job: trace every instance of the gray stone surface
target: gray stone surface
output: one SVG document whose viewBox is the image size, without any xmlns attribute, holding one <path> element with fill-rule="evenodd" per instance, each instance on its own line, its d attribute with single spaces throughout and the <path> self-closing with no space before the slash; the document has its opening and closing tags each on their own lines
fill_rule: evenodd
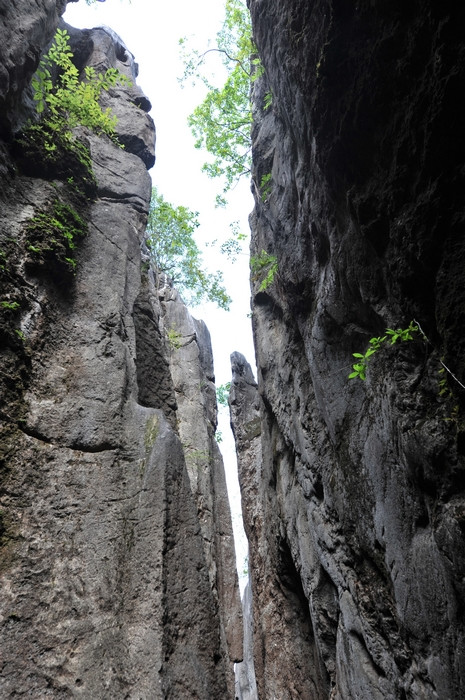
<svg viewBox="0 0 465 700">
<path fill-rule="evenodd" d="M 257 694 L 253 655 L 253 619 L 252 596 L 252 588 L 249 580 L 245 588 L 242 599 L 244 626 L 244 657 L 243 661 L 235 665 L 235 690 L 236 700 L 257 700 Z"/>
<path fill-rule="evenodd" d="M 204 323 L 192 317 L 179 295 L 167 279 L 161 276 L 159 291 L 163 324 L 169 350 L 170 363 L 176 399 L 179 434 L 184 449 L 191 488 L 196 502 L 212 590 L 217 603 L 224 633 L 221 642 L 221 654 L 232 664 L 242 660 L 242 615 L 236 566 L 232 525 L 228 499 L 223 461 L 215 437 L 217 422 L 217 411 L 212 351 L 209 332 Z M 229 696 L 234 697 L 233 679 L 231 674 Z"/>
<path fill-rule="evenodd" d="M 464 22 L 463 8 L 452 10 L 427 3 L 344 3 L 250 0 L 254 35 L 266 74 L 254 87 L 253 174 L 257 204 L 252 219 L 252 254 L 265 250 L 277 256 L 279 273 L 266 292 L 253 280 L 253 321 L 258 369 L 258 406 L 261 428 L 260 461 L 252 458 L 241 467 L 253 591 L 255 668 L 259 699 L 315 697 L 342 700 L 383 698 L 460 700 L 465 690 L 465 635 L 463 615 L 465 557 L 464 540 L 463 390 L 450 376 L 441 395 L 440 357 L 464 381 L 463 285 L 463 147 L 464 102 L 458 85 L 464 74 L 463 44 L 456 28 Z M 353 352 L 365 350 L 371 337 L 381 335 L 386 327 L 406 327 L 415 317 L 430 339 L 387 348 L 373 358 L 366 382 L 348 380 Z M 264 201 L 256 192 L 263 175 L 272 174 L 271 191 Z M 264 111 L 264 95 L 271 88 L 273 105 Z M 292 678 L 295 685 L 277 686 L 281 678 Z M 302 674 L 301 658 L 312 668 Z M 243 406 L 245 426 L 251 419 Z M 294 635 L 280 633 L 291 626 Z"/>
<path fill-rule="evenodd" d="M 32 4 L 27 0 L 16 0 L 12 3 L 7 0 L 1 0 L 0 10 L 0 128 L 7 133 L 17 124 L 18 118 L 17 109 L 20 102 L 25 85 L 37 68 L 43 48 L 50 42 L 56 30 L 57 25 L 66 5 L 66 0 L 38 0 Z"/>
<path fill-rule="evenodd" d="M 204 529 L 199 521 L 198 494 L 193 495 L 181 439 L 183 416 L 178 414 L 155 276 L 140 263 L 151 186 L 146 168 L 153 153 L 154 132 L 144 110 L 148 104 L 133 85 L 126 96 L 119 90 L 110 98 L 117 102 L 122 132 L 128 136 L 124 151 L 105 137 L 79 134 L 90 145 L 97 195 L 92 203 L 78 191 L 80 178 L 48 180 L 14 171 L 11 160 L 2 177 L 0 216 L 0 299 L 19 304 L 17 308 L 0 310 L 0 697 L 151 700 L 232 697 L 232 660 L 241 655 L 241 632 L 233 545 L 221 459 L 211 429 L 206 431 L 211 443 L 209 503 L 211 551 L 207 557 Z M 88 235 L 76 241 L 76 273 L 49 249 L 39 254 L 32 248 L 26 223 L 55 202 L 79 212 L 88 224 Z M 92 42 L 113 64 L 132 63 L 118 44 L 112 49 L 102 32 L 71 32 L 78 60 L 93 63 L 87 49 Z M 54 3 L 37 3 L 39 25 L 52 28 L 39 36 L 38 57 L 58 22 Z M 197 321 L 202 369 L 209 377 L 210 400 L 214 398 L 208 331 Z M 21 3 L 0 12 L 7 28 Z M 206 409 L 206 422 L 216 420 L 214 399 Z M 28 75 L 23 71 L 17 99 L 26 88 Z M 27 12 L 20 17 L 26 35 Z M 130 123 L 136 131 L 129 139 Z"/>
<path fill-rule="evenodd" d="M 244 525 L 249 545 L 249 576 L 253 613 L 244 605 L 245 626 L 253 629 L 244 639 L 245 668 L 236 668 L 236 678 L 243 698 L 312 699 L 320 692 L 321 673 L 312 632 L 310 617 L 298 574 L 293 564 L 283 525 L 280 520 L 281 512 L 266 459 L 269 434 L 261 419 L 258 388 L 249 365 L 240 353 L 232 353 L 231 360 L 233 375 L 230 394 L 231 419 L 237 448 Z"/>
<path fill-rule="evenodd" d="M 83 66 L 87 65 L 100 69 L 116 66 L 120 72 L 130 80 L 130 85 L 118 85 L 102 95 L 102 106 L 110 109 L 117 117 L 116 133 L 119 140 L 129 152 L 137 155 L 145 164 L 148 169 L 154 166 L 155 160 L 155 151 L 154 128 L 153 120 L 147 112 L 151 109 L 151 103 L 136 83 L 138 68 L 133 55 L 118 35 L 109 28 L 96 28 L 86 32 L 86 44 L 92 48 L 87 58 L 84 51 L 81 58 Z M 82 33 L 75 38 L 82 46 Z M 72 37 L 74 33 L 71 27 L 66 25 Z"/>
<path fill-rule="evenodd" d="M 142 277 L 140 291 L 135 301 L 133 313 L 135 329 L 137 381 L 138 391 L 138 402 L 143 405 L 162 409 L 175 429 L 177 423 L 176 414 L 177 406 L 172 377 L 169 366 L 169 356 L 166 351 L 166 340 L 164 336 L 161 317 L 161 309 L 158 298 L 158 290 L 153 272 L 148 270 Z"/>
</svg>

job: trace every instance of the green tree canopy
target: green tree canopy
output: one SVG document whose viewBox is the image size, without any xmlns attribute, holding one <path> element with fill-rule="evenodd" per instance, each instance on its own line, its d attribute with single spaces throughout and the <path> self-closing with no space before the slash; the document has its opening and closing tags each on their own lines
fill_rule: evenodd
<svg viewBox="0 0 465 700">
<path fill-rule="evenodd" d="M 203 267 L 202 255 L 194 239 L 194 232 L 199 227 L 198 214 L 183 206 L 173 206 L 153 187 L 147 226 L 147 243 L 152 259 L 158 270 L 169 276 L 182 295 L 187 305 L 195 305 L 203 301 L 211 301 L 228 311 L 231 300 L 223 285 L 223 276 L 221 272 L 209 273 Z"/>
<path fill-rule="evenodd" d="M 211 177 L 222 177 L 224 185 L 223 194 L 229 190 L 242 175 L 250 173 L 251 163 L 251 131 L 252 117 L 250 101 L 250 84 L 254 76 L 261 71 L 259 59 L 251 59 L 256 50 L 253 43 L 250 16 L 247 6 L 243 0 L 226 0 L 224 23 L 216 38 L 216 47 L 201 53 L 193 51 L 187 60 L 184 78 L 193 77 L 202 81 L 208 90 L 204 100 L 189 117 L 188 122 L 196 139 L 196 148 L 205 148 L 214 158 L 205 164 L 202 169 Z M 207 58 L 213 52 L 220 54 L 226 71 L 226 79 L 223 85 L 219 87 L 212 84 L 206 65 Z M 180 44 L 186 44 L 184 38 Z"/>
</svg>

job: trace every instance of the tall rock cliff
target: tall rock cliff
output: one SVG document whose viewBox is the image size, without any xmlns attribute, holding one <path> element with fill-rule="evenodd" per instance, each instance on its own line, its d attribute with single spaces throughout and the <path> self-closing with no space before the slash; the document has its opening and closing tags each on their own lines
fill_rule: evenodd
<svg viewBox="0 0 465 700">
<path fill-rule="evenodd" d="M 465 696 L 465 535 L 464 403 L 465 363 L 463 324 L 465 307 L 464 262 L 464 99 L 465 47 L 461 33 L 465 10 L 426 0 L 407 2 L 312 0 L 250 0 L 254 37 L 265 73 L 254 85 L 253 176 L 256 202 L 252 219 L 252 256 L 264 252 L 277 257 L 278 273 L 264 290 L 260 273 L 252 281 L 253 319 L 258 377 L 257 387 L 243 357 L 233 356 L 232 417 L 237 441 L 253 601 L 253 650 L 258 699 L 458 700 Z M 384 345 L 370 358 L 366 380 L 348 379 L 355 352 L 364 353 L 372 337 L 383 337 L 386 328 L 406 328 L 414 319 L 421 327 L 410 342 Z"/>
<path fill-rule="evenodd" d="M 125 698 L 233 698 L 232 663 L 241 659 L 241 614 L 223 466 L 214 437 L 216 414 L 213 368 L 208 332 L 201 322 L 194 321 L 178 298 L 174 309 L 146 256 L 144 233 L 151 187 L 147 170 L 154 162 L 154 126 L 147 112 L 151 104 L 136 86 L 134 58 L 118 37 L 108 30 L 69 30 L 76 66 L 115 67 L 131 78 L 132 86 L 113 87 L 103 101 L 118 116 L 117 135 L 125 150 L 108 138 L 79 127 L 80 150 L 49 159 L 21 130 L 31 113 L 30 80 L 41 56 L 54 34 L 65 3 L 42 0 L 36 3 L 16 2 L 0 9 L 2 179 L 0 227 L 0 375 L 1 379 L 0 432 L 0 697 L 112 699 Z M 171 348 L 164 329 L 179 326 L 189 363 L 175 363 L 171 356 L 184 350 Z M 193 432 L 182 400 L 188 396 L 196 420 Z"/>
</svg>

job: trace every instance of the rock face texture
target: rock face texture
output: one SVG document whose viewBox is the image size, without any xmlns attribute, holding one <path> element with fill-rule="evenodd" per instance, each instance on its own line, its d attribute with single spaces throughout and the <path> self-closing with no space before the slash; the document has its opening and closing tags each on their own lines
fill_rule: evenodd
<svg viewBox="0 0 465 700">
<path fill-rule="evenodd" d="M 465 549 L 464 388 L 441 366 L 441 361 L 465 384 L 463 320 L 465 305 L 463 90 L 465 51 L 460 31 L 465 11 L 430 2 L 363 2 L 250 0 L 254 37 L 266 73 L 254 87 L 253 175 L 256 204 L 252 219 L 252 255 L 265 251 L 277 257 L 278 272 L 272 284 L 263 291 L 259 274 L 253 281 L 253 320 L 259 386 L 255 388 L 244 360 L 233 356 L 232 418 L 237 439 L 252 585 L 255 674 L 259 699 L 460 699 L 465 694 Z M 354 352 L 364 352 L 371 337 L 383 335 L 385 328 L 405 328 L 415 318 L 429 340 L 418 331 L 413 341 L 382 348 L 370 361 L 366 382 L 349 378 Z M 272 107 L 264 109 L 266 93 L 272 94 Z M 262 177 L 272 175 L 265 190 Z"/>
<path fill-rule="evenodd" d="M 177 415 L 179 423 L 179 434 L 184 450 L 191 489 L 195 497 L 211 587 L 218 607 L 221 621 L 221 648 L 223 657 L 233 662 L 242 662 L 243 645 L 242 640 L 242 613 L 236 568 L 231 516 L 228 499 L 223 461 L 215 436 L 217 424 L 217 409 L 212 352 L 209 331 L 204 323 L 192 317 L 176 291 L 167 281 L 162 280 L 159 289 L 164 331 L 169 339 L 171 373 L 177 405 Z M 232 674 L 228 697 L 234 697 Z"/>
<path fill-rule="evenodd" d="M 251 369 L 241 353 L 232 353 L 231 360 L 233 375 L 229 399 L 232 425 L 236 444 L 244 526 L 249 546 L 249 580 L 245 589 L 242 602 L 244 611 L 244 660 L 236 666 L 236 699 L 241 700 L 257 700 L 257 690 L 255 676 L 255 666 L 259 675 L 263 674 L 263 660 L 257 646 L 257 654 L 254 661 L 254 639 L 258 638 L 256 630 L 261 629 L 262 617 L 261 611 L 268 606 L 273 596 L 272 587 L 274 578 L 272 574 L 265 579 L 258 575 L 265 569 L 264 562 L 268 553 L 261 547 L 267 543 L 262 536 L 267 521 L 261 496 L 262 464 L 260 403 L 257 386 Z M 252 590 L 256 605 L 252 606 Z M 262 642 L 261 651 L 266 647 Z M 253 562 L 250 557 L 253 552 Z M 287 633 L 283 627 L 282 632 Z"/>
<path fill-rule="evenodd" d="M 1 51 L 10 52 L 2 64 L 2 115 L 3 159 L 0 224 L 0 500 L 0 697 L 134 699 L 232 698 L 232 663 L 241 658 L 241 613 L 222 463 L 215 441 L 215 391 L 208 332 L 202 324 L 191 319 L 179 300 L 176 305 L 185 325 L 195 327 L 195 349 L 185 370 L 199 378 L 199 386 L 189 388 L 191 401 L 204 408 L 196 413 L 196 428 L 206 443 L 192 441 L 193 449 L 209 451 L 197 468 L 201 486 L 192 483 L 191 455 L 179 395 L 183 369 L 171 374 L 169 345 L 164 332 L 165 296 L 160 304 L 155 272 L 140 264 L 151 185 L 147 170 L 154 162 L 154 127 L 146 111 L 151 105 L 136 87 L 112 89 L 105 101 L 119 117 L 118 134 L 125 147 L 81 129 L 78 136 L 90 150 L 92 175 L 62 161 L 56 173 L 42 158 L 26 160 L 14 137 L 28 110 L 28 85 L 41 53 L 52 38 L 64 3 L 45 3 L 17 3 L 0 10 Z M 68 28 L 77 65 L 115 66 L 135 80 L 134 59 L 118 38 L 103 30 L 78 31 Z M 73 265 L 64 243 L 54 238 L 64 228 L 76 233 Z M 13 38 L 18 25 L 22 29 L 18 40 Z"/>
<path fill-rule="evenodd" d="M 3 137 L 11 132 L 11 127 L 18 123 L 19 109 L 24 88 L 35 71 L 44 47 L 51 41 L 66 4 L 65 0 L 38 0 L 33 5 L 27 0 L 16 0 L 12 3 L 2 2 L 0 9 L 1 22 L 0 31 L 0 131 Z"/>
<path fill-rule="evenodd" d="M 253 655 L 253 617 L 251 587 L 250 582 L 248 582 L 243 593 L 242 603 L 244 612 L 244 634 L 243 645 L 244 657 L 242 662 L 235 665 L 235 676 L 236 680 L 235 687 L 235 692 L 236 700 L 256 700 L 257 693 Z"/>
</svg>

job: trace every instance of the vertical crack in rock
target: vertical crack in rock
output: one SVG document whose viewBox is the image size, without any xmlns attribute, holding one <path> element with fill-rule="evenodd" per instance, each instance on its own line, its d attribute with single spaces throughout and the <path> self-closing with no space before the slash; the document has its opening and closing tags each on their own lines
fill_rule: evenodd
<svg viewBox="0 0 465 700">
<path fill-rule="evenodd" d="M 249 545 L 249 572 L 253 604 L 253 640 L 254 660 L 253 667 L 249 659 L 246 672 L 253 689 L 255 673 L 258 697 L 303 698 L 310 700 L 325 688 L 325 680 L 316 651 L 308 604 L 290 553 L 280 515 L 280 505 L 271 487 L 276 479 L 276 460 L 270 463 L 263 451 L 274 440 L 262 432 L 267 429 L 261 422 L 261 402 L 251 369 L 240 352 L 231 355 L 233 374 L 230 396 L 231 419 L 238 452 L 239 478 L 242 496 L 244 522 Z M 247 698 L 251 688 L 239 677 L 243 669 L 238 669 L 239 682 L 242 686 L 242 697 Z M 283 653 L 288 661 L 283 664 Z"/>
<path fill-rule="evenodd" d="M 143 405 L 162 409 L 174 428 L 176 427 L 176 411 L 177 407 L 173 383 L 169 368 L 169 361 L 166 351 L 166 341 L 162 334 L 160 318 L 160 308 L 153 274 L 150 270 L 142 273 L 141 288 L 134 305 L 134 316 L 136 347 L 136 360 L 138 395 L 138 401 Z"/>
</svg>

